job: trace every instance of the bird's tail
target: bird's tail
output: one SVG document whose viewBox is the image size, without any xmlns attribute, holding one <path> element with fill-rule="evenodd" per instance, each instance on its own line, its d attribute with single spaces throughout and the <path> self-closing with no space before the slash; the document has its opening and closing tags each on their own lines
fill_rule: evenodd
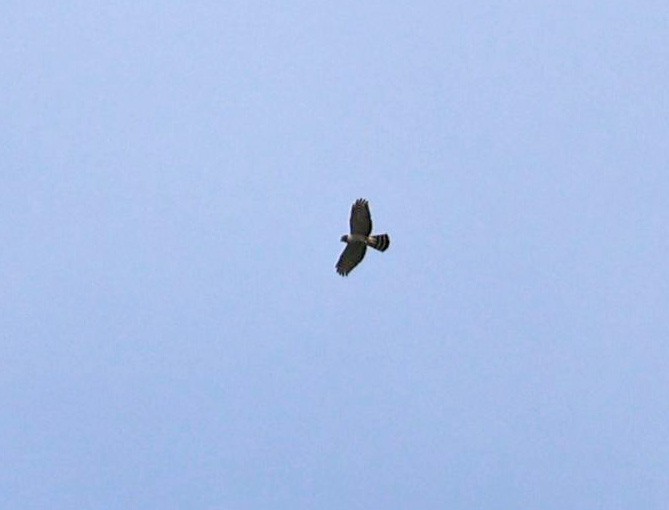
<svg viewBox="0 0 669 510">
<path fill-rule="evenodd" d="M 382 252 L 389 248 L 390 242 L 390 237 L 386 234 L 379 234 L 381 235 L 370 236 L 371 243 L 369 245 L 373 248 L 377 250 Z"/>
</svg>

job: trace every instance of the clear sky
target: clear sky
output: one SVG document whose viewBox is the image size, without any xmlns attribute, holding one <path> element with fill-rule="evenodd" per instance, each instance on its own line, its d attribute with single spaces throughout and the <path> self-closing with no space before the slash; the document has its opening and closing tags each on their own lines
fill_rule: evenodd
<svg viewBox="0 0 669 510">
<path fill-rule="evenodd" d="M 271 2 L 4 1 L 0 10 L 0 245 L 0 509 L 606 509 L 666 509 L 669 502 L 669 8 L 666 1 L 565 1 Z M 347 279 L 334 273 L 352 202 L 362 196 L 370 201 L 376 231 L 392 236 L 388 252 L 372 252 Z"/>
</svg>

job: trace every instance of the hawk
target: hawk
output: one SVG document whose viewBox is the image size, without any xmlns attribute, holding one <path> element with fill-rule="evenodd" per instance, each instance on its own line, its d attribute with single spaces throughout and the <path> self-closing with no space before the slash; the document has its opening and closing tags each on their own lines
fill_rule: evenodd
<svg viewBox="0 0 669 510">
<path fill-rule="evenodd" d="M 370 235 L 372 230 L 372 221 L 368 201 L 364 199 L 358 199 L 352 206 L 350 221 L 350 234 L 341 236 L 341 241 L 347 244 L 336 265 L 336 272 L 345 277 L 363 260 L 368 246 L 382 252 L 386 250 L 390 244 L 390 237 L 386 234 L 374 235 Z"/>
</svg>

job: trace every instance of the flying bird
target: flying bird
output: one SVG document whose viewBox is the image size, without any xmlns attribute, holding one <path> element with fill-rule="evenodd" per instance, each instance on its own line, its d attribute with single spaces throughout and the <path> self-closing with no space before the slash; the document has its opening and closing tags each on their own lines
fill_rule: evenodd
<svg viewBox="0 0 669 510">
<path fill-rule="evenodd" d="M 386 250 L 390 244 L 390 237 L 386 234 L 374 235 L 370 235 L 372 230 L 372 221 L 368 201 L 364 199 L 357 199 L 352 207 L 350 221 L 350 234 L 341 236 L 341 241 L 347 244 L 336 265 L 336 272 L 345 277 L 363 260 L 368 246 L 382 252 Z"/>
</svg>

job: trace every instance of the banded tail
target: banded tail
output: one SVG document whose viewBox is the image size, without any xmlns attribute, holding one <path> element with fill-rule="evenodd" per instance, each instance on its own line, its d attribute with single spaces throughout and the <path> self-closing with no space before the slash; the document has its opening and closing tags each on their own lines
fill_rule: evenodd
<svg viewBox="0 0 669 510">
<path fill-rule="evenodd" d="M 382 252 L 389 248 L 390 242 L 390 237 L 386 234 L 379 234 L 381 235 L 370 236 L 370 242 L 369 246 L 377 250 Z"/>
</svg>

